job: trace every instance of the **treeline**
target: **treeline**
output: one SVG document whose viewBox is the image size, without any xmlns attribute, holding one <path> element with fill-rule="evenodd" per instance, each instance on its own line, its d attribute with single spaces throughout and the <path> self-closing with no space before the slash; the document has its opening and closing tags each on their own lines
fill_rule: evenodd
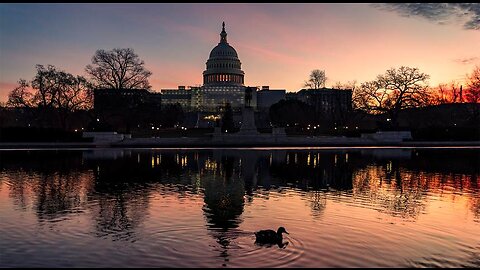
<svg viewBox="0 0 480 270">
<path fill-rule="evenodd" d="M 378 75 L 374 80 L 358 84 L 355 80 L 347 83 L 336 82 L 332 88 L 341 89 L 351 89 L 353 93 L 352 101 L 353 111 L 347 113 L 339 111 L 329 115 L 319 114 L 300 101 L 287 100 L 273 105 L 268 113 L 273 126 L 312 126 L 307 132 L 327 131 L 331 134 L 350 133 L 354 130 L 361 131 L 373 127 L 383 129 L 397 129 L 405 127 L 405 119 L 401 119 L 401 113 L 408 109 L 423 108 L 433 105 L 465 103 L 476 104 L 480 103 L 480 66 L 475 67 L 471 73 L 467 74 L 465 83 L 461 85 L 456 82 L 432 87 L 428 85 L 429 75 L 416 68 L 403 66 L 389 69 L 383 74 Z M 82 127 L 98 125 L 96 116 L 93 110 L 93 89 L 152 89 L 148 78 L 153 74 L 145 68 L 145 64 L 131 48 L 123 49 L 117 48 L 109 51 L 97 50 L 91 59 L 91 63 L 85 67 L 86 77 L 69 73 L 52 65 L 36 65 L 36 75 L 30 80 L 20 79 L 17 86 L 10 93 L 5 107 L 19 109 L 29 125 L 62 129 L 72 131 L 77 128 L 74 114 L 80 112 L 87 116 L 89 124 L 82 123 Z M 166 127 L 181 124 L 184 112 L 181 108 L 171 107 L 159 112 L 166 117 L 147 120 L 157 127 Z M 327 79 L 325 71 L 316 69 L 312 71 L 304 86 L 311 89 L 325 88 Z M 467 125 L 476 126 L 479 122 L 479 113 L 476 105 L 466 111 Z M 133 120 L 138 119 L 141 114 L 125 111 L 123 115 L 130 115 Z M 134 128 L 135 121 L 121 120 L 130 128 Z M 2 127 L 14 120 L 0 120 Z M 230 123 L 231 115 L 225 114 L 228 119 L 221 122 Z M 233 128 L 227 125 L 222 128 L 226 130 Z M 418 125 L 410 123 L 409 125 L 418 128 Z"/>
</svg>

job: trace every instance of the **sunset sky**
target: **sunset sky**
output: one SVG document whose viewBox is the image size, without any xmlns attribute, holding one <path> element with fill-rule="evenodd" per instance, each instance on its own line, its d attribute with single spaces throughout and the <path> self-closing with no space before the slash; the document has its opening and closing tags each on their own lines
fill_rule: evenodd
<svg viewBox="0 0 480 270">
<path fill-rule="evenodd" d="M 433 86 L 455 80 L 462 83 L 466 74 L 471 72 L 476 65 L 480 65 L 480 5 L 460 3 L 444 4 L 318 4 L 0 4 L 0 102 L 6 102 L 8 93 L 16 86 L 20 78 L 31 80 L 35 74 L 35 64 L 52 65 L 75 75 L 86 75 L 84 70 L 97 49 L 133 48 L 152 73 L 150 80 L 153 90 L 158 91 L 164 88 L 175 88 L 179 85 L 200 85 L 205 64 L 211 50 L 219 41 L 222 21 L 225 21 L 228 41 L 237 51 L 245 74 L 245 84 L 251 86 L 268 85 L 272 88 L 280 88 L 295 91 L 301 89 L 312 68 L 325 70 L 327 77 L 327 88 L 339 81 L 344 83 L 354 80 L 361 82 L 372 80 L 390 68 L 404 65 L 417 68 L 431 76 L 429 82 Z"/>
</svg>

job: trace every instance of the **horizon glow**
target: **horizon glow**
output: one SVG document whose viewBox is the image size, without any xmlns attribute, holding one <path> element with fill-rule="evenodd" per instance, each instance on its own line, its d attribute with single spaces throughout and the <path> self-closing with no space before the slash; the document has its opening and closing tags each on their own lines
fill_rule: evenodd
<svg viewBox="0 0 480 270">
<path fill-rule="evenodd" d="M 289 91 L 299 91 L 313 69 L 325 70 L 327 77 L 327 87 L 355 80 L 359 83 L 372 80 L 389 69 L 403 66 L 418 67 L 420 71 L 430 75 L 429 84 L 433 86 L 454 81 L 464 84 L 465 75 L 471 72 L 476 65 L 480 65 L 480 29 L 465 29 L 459 16 L 439 22 L 416 16 L 406 16 L 380 8 L 372 4 L 328 4 L 324 3 L 308 4 L 90 4 L 0 4 L 0 102 L 6 102 L 8 93 L 16 87 L 19 79 L 31 80 L 35 75 L 35 64 L 52 65 L 71 74 L 86 76 L 85 66 L 91 63 L 91 59 L 97 49 L 132 48 L 145 63 L 145 67 L 153 73 L 149 80 L 153 90 L 199 85 L 203 83 L 202 74 L 210 52 L 218 43 L 221 24 L 225 20 L 228 42 L 237 50 L 245 75 L 245 85 L 252 86 L 269 85 L 271 89 L 285 89 Z"/>
</svg>

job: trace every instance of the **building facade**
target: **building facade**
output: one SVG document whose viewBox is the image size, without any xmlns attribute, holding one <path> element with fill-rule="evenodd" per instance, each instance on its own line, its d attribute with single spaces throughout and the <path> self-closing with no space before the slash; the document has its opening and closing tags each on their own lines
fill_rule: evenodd
<svg viewBox="0 0 480 270">
<path fill-rule="evenodd" d="M 200 89 L 198 95 L 199 111 L 218 111 L 218 108 L 224 107 L 226 103 L 230 103 L 232 109 L 237 110 L 245 105 L 245 92 L 246 88 L 244 85 L 244 72 L 241 68 L 241 62 L 235 49 L 227 42 L 227 34 L 225 30 L 225 23 L 223 23 L 220 35 L 220 41 L 211 51 L 208 59 L 206 63 L 206 68 L 203 74 L 203 85 Z"/>
<path fill-rule="evenodd" d="M 271 89 L 270 90 L 268 86 L 262 86 L 262 90 L 258 91 L 257 92 L 257 109 L 260 110 L 267 110 L 271 107 L 270 106 L 282 100 L 286 99 L 286 90 L 284 89 Z"/>
<path fill-rule="evenodd" d="M 180 104 L 185 111 L 195 110 L 195 104 L 192 104 L 193 98 L 198 88 L 194 87 L 187 88 L 184 86 L 178 86 L 178 89 L 161 89 L 162 99 L 162 106 Z"/>
<path fill-rule="evenodd" d="M 220 34 L 220 42 L 211 51 L 208 59 L 206 63 L 206 69 L 203 73 L 203 84 L 205 87 L 226 85 L 230 86 L 234 85 L 239 86 L 244 86 L 244 75 L 238 55 L 236 51 L 227 41 L 227 34 L 225 30 L 225 24 L 223 21 L 222 30 Z"/>
<path fill-rule="evenodd" d="M 123 110 L 124 111 L 140 109 L 146 107 L 154 109 L 160 109 L 162 102 L 162 97 L 160 93 L 149 91 L 145 89 L 94 89 L 94 107 L 95 111 L 99 112 L 104 111 Z"/>
<path fill-rule="evenodd" d="M 161 113 L 162 97 L 160 93 L 155 92 L 144 89 L 94 89 L 94 111 L 96 116 L 95 129 L 97 131 L 101 128 L 111 129 L 122 132 L 130 132 L 131 128 L 138 128 L 143 127 L 160 117 Z"/>
<path fill-rule="evenodd" d="M 352 110 L 352 90 L 348 89 L 338 89 L 322 88 L 320 89 L 302 89 L 295 94 L 296 99 L 304 102 L 314 107 L 316 113 L 330 114 L 340 112 L 348 112 Z"/>
<path fill-rule="evenodd" d="M 244 84 L 244 72 L 241 68 L 241 62 L 235 49 L 227 42 L 227 34 L 225 30 L 225 23 L 223 23 L 219 43 L 212 49 L 206 62 L 206 68 L 203 72 L 203 85 L 199 87 L 180 87 L 177 89 L 162 89 L 162 98 L 163 104 L 172 104 L 179 103 L 187 110 L 206 112 L 217 112 L 227 104 L 225 103 L 230 103 L 232 109 L 237 110 L 245 106 L 245 93 L 247 89 L 253 90 L 252 97 L 250 104 L 252 107 L 256 107 L 256 89 L 246 87 Z"/>
<path fill-rule="evenodd" d="M 179 103 L 185 111 L 219 113 L 228 102 L 234 111 L 238 111 L 246 105 L 262 111 L 268 110 L 270 106 L 284 99 L 298 99 L 314 107 L 316 112 L 330 113 L 340 111 L 344 112 L 352 110 L 352 91 L 347 89 L 341 90 L 327 88 L 317 89 L 302 89 L 296 93 L 289 93 L 284 89 L 271 89 L 267 86 L 263 86 L 261 90 L 257 87 L 245 86 L 245 75 L 237 51 L 227 42 L 227 33 L 225 29 L 225 24 L 223 22 L 219 43 L 212 49 L 206 62 L 206 67 L 203 73 L 203 85 L 194 87 L 179 86 L 178 89 L 161 89 L 161 96 L 162 106 Z M 157 99 L 145 92 L 125 93 L 115 93 L 121 96 L 132 96 L 132 104 L 141 103 L 141 99 L 160 100 L 160 95 Z M 102 96 L 97 97 L 101 104 L 104 96 L 108 96 L 108 92 L 103 92 Z M 246 99 L 247 91 L 250 96 L 249 100 Z"/>
</svg>

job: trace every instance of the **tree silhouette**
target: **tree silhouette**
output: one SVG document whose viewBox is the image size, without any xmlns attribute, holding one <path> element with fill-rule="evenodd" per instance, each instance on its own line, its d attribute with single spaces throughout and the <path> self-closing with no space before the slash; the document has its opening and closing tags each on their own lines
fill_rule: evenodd
<svg viewBox="0 0 480 270">
<path fill-rule="evenodd" d="M 135 54 L 133 49 L 129 48 L 124 49 L 120 48 L 116 48 L 110 51 L 97 50 L 92 59 L 92 64 L 86 65 L 86 71 L 95 83 L 96 88 L 117 89 L 133 89 L 137 88 L 150 89 L 151 87 L 148 81 L 148 77 L 153 73 L 144 68 L 144 61 L 139 59 L 137 54 Z"/>
<path fill-rule="evenodd" d="M 468 80 L 467 83 L 466 96 L 466 100 L 471 103 L 476 103 L 480 102 L 480 66 L 476 66 L 471 74 L 467 76 Z"/>
<path fill-rule="evenodd" d="M 33 95 L 29 88 L 29 84 L 26 80 L 22 79 L 21 78 L 18 82 L 19 86 L 14 89 L 9 93 L 8 98 L 6 105 L 10 107 L 26 107 L 28 108 L 33 106 Z"/>
<path fill-rule="evenodd" d="M 376 80 L 368 82 L 362 83 L 361 86 L 356 88 L 353 93 L 353 101 L 356 107 L 365 111 L 376 114 L 383 113 L 388 113 L 391 118 L 391 124 L 393 128 L 398 128 L 398 114 L 403 109 L 421 106 L 427 104 L 429 98 L 427 81 L 430 75 L 420 72 L 418 68 L 414 68 L 402 66 L 397 69 L 393 68 L 386 71 L 385 75 L 378 75 Z"/>
<path fill-rule="evenodd" d="M 429 104 L 434 105 L 453 103 L 462 103 L 464 100 L 463 93 L 463 89 L 462 85 L 458 85 L 458 82 L 452 81 L 450 85 L 446 84 L 439 84 L 438 87 L 434 88 L 430 96 Z"/>
<path fill-rule="evenodd" d="M 7 105 L 14 107 L 40 108 L 45 113 L 50 110 L 55 111 L 60 118 L 60 124 L 65 128 L 67 119 L 72 112 L 84 109 L 90 109 L 93 104 L 93 99 L 92 86 L 83 76 L 75 76 L 62 70 L 58 70 L 55 66 L 49 65 L 46 67 L 42 65 L 36 65 L 37 73 L 30 83 L 23 79 L 19 79 L 19 86 L 11 91 L 9 95 L 9 99 Z"/>
<path fill-rule="evenodd" d="M 327 79 L 324 71 L 317 69 L 313 70 L 312 70 L 310 75 L 309 80 L 305 81 L 304 83 L 304 87 L 307 87 L 311 89 L 318 89 L 322 87 L 325 87 L 325 83 Z"/>
</svg>

